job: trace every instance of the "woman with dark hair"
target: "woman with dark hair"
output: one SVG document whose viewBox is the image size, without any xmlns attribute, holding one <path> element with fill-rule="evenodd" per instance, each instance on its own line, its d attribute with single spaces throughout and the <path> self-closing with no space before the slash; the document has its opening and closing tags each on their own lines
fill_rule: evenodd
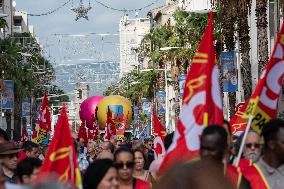
<svg viewBox="0 0 284 189">
<path fill-rule="evenodd" d="M 112 161 L 108 159 L 102 159 L 94 161 L 89 167 L 88 167 L 83 179 L 83 188 L 86 189 L 118 189 L 119 185 L 118 184 L 117 171 L 114 166 Z"/>
<path fill-rule="evenodd" d="M 135 162 L 133 176 L 136 178 L 143 180 L 147 182 L 149 182 L 151 181 L 149 171 L 147 170 L 146 169 L 147 160 L 145 155 L 144 155 L 143 151 L 142 151 L 138 149 L 134 150 L 134 164 Z"/>
<path fill-rule="evenodd" d="M 134 165 L 135 165 L 134 160 L 134 155 L 132 151 L 128 148 L 120 148 L 116 150 L 114 154 L 114 164 L 118 171 L 119 187 L 121 189 L 146 189 L 150 188 L 149 183 L 137 178 L 135 178 L 133 177 Z"/>
</svg>

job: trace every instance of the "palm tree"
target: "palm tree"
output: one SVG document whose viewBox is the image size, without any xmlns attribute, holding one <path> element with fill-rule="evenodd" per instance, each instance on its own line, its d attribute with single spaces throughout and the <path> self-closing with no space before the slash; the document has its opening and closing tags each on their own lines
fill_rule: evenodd
<svg viewBox="0 0 284 189">
<path fill-rule="evenodd" d="M 228 51 L 232 51 L 235 50 L 235 46 L 236 42 L 235 37 L 235 30 L 236 20 L 235 18 L 237 14 L 236 9 L 237 4 L 236 1 L 228 0 L 223 0 L 218 2 L 217 1 L 218 8 L 221 13 L 222 17 L 220 19 L 222 31 L 221 33 L 225 49 Z M 234 115 L 235 113 L 236 97 L 236 93 L 234 92 L 230 92 L 228 93 L 229 103 L 229 109 L 230 115 Z M 223 70 L 221 65 L 220 67 L 221 73 L 220 75 L 221 79 L 220 79 L 222 82 L 223 78 Z M 231 6 L 231 9 L 227 8 Z M 223 85 L 220 86 L 223 88 Z"/>
<path fill-rule="evenodd" d="M 219 7 L 221 12 L 225 12 L 225 14 L 229 14 L 229 15 L 233 16 L 232 19 L 236 19 L 236 28 L 238 36 L 240 47 L 239 52 L 240 50 L 241 58 L 241 73 L 243 81 L 243 87 L 245 99 L 247 99 L 251 96 L 252 90 L 252 76 L 251 72 L 250 53 L 249 55 L 250 49 L 250 38 L 249 34 L 250 28 L 248 24 L 248 17 L 250 13 L 251 4 L 251 0 L 237 0 L 239 1 L 231 0 L 211 0 Z M 230 39 L 226 36 L 224 40 L 230 42 L 226 39 Z M 225 26 L 225 31 L 229 29 Z M 225 19 L 229 19 L 231 18 L 227 18 Z"/>
<path fill-rule="evenodd" d="M 24 97 L 31 97 L 31 90 L 41 95 L 44 93 L 43 88 L 40 87 L 40 85 L 45 84 L 50 84 L 52 77 L 47 77 L 47 75 L 53 75 L 54 71 L 51 64 L 41 55 L 41 50 L 35 39 L 33 39 L 33 47 L 34 47 L 32 56 L 27 62 L 23 63 L 20 58 L 21 53 L 26 52 L 27 49 L 21 45 L 19 47 L 15 42 L 14 38 L 7 38 L 0 41 L 0 78 L 3 80 L 7 79 L 9 80 L 13 80 L 15 85 L 14 90 L 14 117 L 16 140 L 20 135 L 22 111 L 22 102 Z M 37 74 L 31 69 L 32 65 L 45 65 L 48 70 L 43 74 Z M 7 110 L 5 114 L 7 122 L 7 129 L 9 136 L 11 129 L 11 118 L 12 112 Z M 30 34 L 25 33 L 21 34 L 13 35 L 16 37 L 31 37 Z"/>
<path fill-rule="evenodd" d="M 267 19 L 267 7 L 268 1 L 266 0 L 257 0 L 256 3 L 256 9 L 255 9 L 257 20 L 257 29 L 258 49 L 258 56 L 259 54 L 258 61 L 258 75 L 260 78 L 260 76 L 268 61 L 268 42 L 267 29 L 268 24 Z"/>
<path fill-rule="evenodd" d="M 248 24 L 248 16 L 250 13 L 251 4 L 251 0 L 239 0 L 237 3 L 237 29 L 240 46 L 241 62 L 241 73 L 242 77 L 244 94 L 245 100 L 249 98 L 250 98 L 252 91 L 252 75 L 251 71 L 250 52 L 250 38 L 249 34 L 250 28 Z"/>
<path fill-rule="evenodd" d="M 6 27 L 8 27 L 8 26 L 7 22 L 4 18 L 0 17 L 0 28 L 4 28 L 3 29 Z"/>
</svg>

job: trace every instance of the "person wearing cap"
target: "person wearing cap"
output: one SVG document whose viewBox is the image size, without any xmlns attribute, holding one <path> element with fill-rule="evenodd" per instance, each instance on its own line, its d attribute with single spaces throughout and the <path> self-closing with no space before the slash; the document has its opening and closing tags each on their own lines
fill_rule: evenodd
<svg viewBox="0 0 284 189">
<path fill-rule="evenodd" d="M 17 177 L 15 173 L 15 172 L 17 165 L 18 152 L 19 152 L 23 149 L 18 148 L 13 142 L 6 142 L 4 143 L 0 143 L 0 159 L 2 167 L 3 175 L 6 179 L 6 182 L 12 183 L 16 183 L 17 181 Z"/>
<path fill-rule="evenodd" d="M 86 189 L 107 189 L 105 188 L 112 189 L 118 189 L 119 186 L 118 179 L 117 171 L 114 166 L 112 160 L 106 159 L 100 159 L 102 160 L 97 160 L 95 161 L 88 167 L 83 180 L 83 188 Z"/>
</svg>

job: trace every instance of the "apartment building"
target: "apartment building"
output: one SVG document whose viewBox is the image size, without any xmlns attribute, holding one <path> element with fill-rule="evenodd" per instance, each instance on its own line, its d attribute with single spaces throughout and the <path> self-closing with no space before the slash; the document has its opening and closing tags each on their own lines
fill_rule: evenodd
<svg viewBox="0 0 284 189">
<path fill-rule="evenodd" d="M 138 56 L 138 49 L 144 36 L 148 33 L 150 32 L 150 19 L 148 18 L 132 18 L 132 19 L 127 16 L 122 16 L 120 22 L 119 26 L 120 40 L 120 77 L 134 69 L 138 69 L 138 67 L 142 66 Z"/>
<path fill-rule="evenodd" d="M 28 17 L 27 12 L 21 11 L 16 11 L 14 12 L 13 21 L 13 32 L 16 33 L 25 33 L 29 32 Z"/>
<path fill-rule="evenodd" d="M 0 28 L 0 38 L 4 38 L 11 35 L 11 33 L 31 33 L 33 37 L 34 35 L 34 29 L 32 25 L 29 25 L 28 20 L 28 13 L 24 11 L 16 11 L 15 7 L 16 5 L 14 1 L 10 0 L 0 0 L 0 19 L 4 20 L 7 24 L 7 26 L 2 26 L 2 28 Z"/>
</svg>

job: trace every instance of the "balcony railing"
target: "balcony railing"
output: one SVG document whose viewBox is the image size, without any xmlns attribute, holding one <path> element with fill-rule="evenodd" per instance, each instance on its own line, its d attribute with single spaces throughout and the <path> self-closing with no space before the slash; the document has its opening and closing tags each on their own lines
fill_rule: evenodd
<svg viewBox="0 0 284 189">
<path fill-rule="evenodd" d="M 22 26 L 13 26 L 13 32 L 18 33 L 22 33 Z"/>
</svg>

